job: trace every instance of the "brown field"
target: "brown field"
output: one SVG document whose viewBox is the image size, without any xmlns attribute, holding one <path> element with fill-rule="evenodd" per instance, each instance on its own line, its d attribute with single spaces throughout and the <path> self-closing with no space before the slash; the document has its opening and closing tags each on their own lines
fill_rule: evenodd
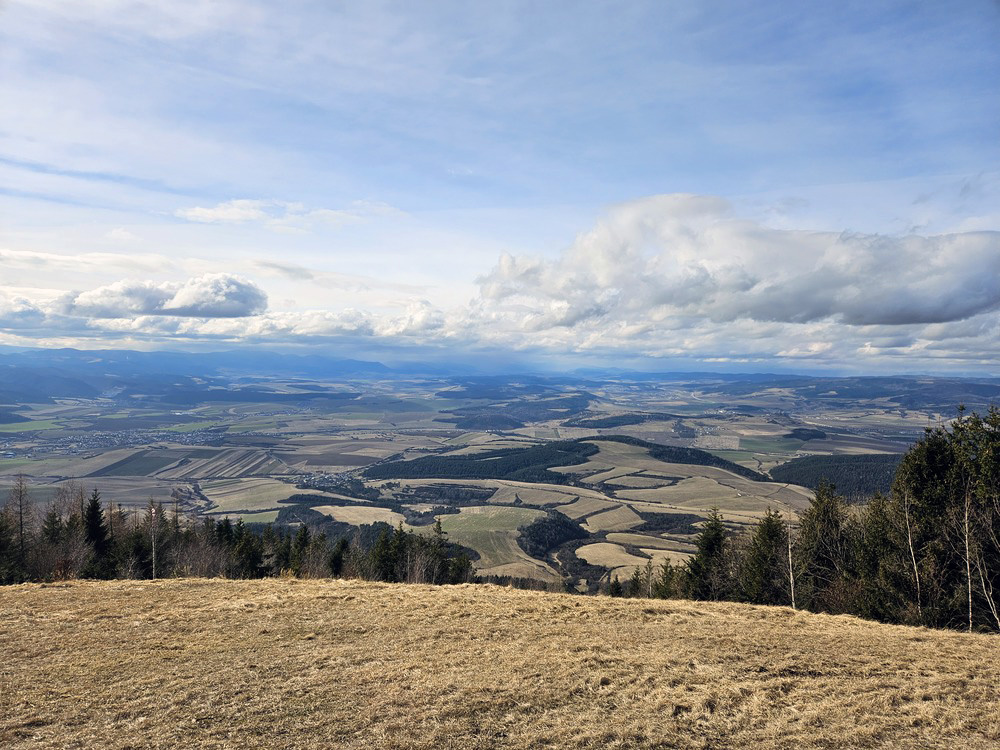
<svg viewBox="0 0 1000 750">
<path fill-rule="evenodd" d="M 614 508 L 618 505 L 612 501 L 589 497 L 582 497 L 575 501 L 555 508 L 555 509 L 570 518 L 576 520 L 591 514 Z"/>
<path fill-rule="evenodd" d="M 181 459 L 175 464 L 155 473 L 157 477 L 168 479 L 215 479 L 288 474 L 294 472 L 289 466 L 266 451 L 257 449 L 224 449 L 207 458 Z"/>
<path fill-rule="evenodd" d="M 627 566 L 642 566 L 646 564 L 647 558 L 633 555 L 627 552 L 621 545 L 604 542 L 597 542 L 579 547 L 576 551 L 576 555 L 581 559 L 591 564 L 612 569 Z"/>
<path fill-rule="evenodd" d="M 394 527 L 404 521 L 404 515 L 386 508 L 355 506 L 313 506 L 313 510 L 328 516 L 338 521 L 358 526 L 367 524 L 386 523 Z"/>
<path fill-rule="evenodd" d="M 241 479 L 213 480 L 200 483 L 201 491 L 216 506 L 212 509 L 216 513 L 228 513 L 240 511 L 262 511 L 280 508 L 283 501 L 295 494 L 319 495 L 333 499 L 341 499 L 340 495 L 314 490 L 299 490 L 293 484 L 273 479 L 261 478 L 245 478 Z"/>
<path fill-rule="evenodd" d="M 497 489 L 496 493 L 490 498 L 490 502 L 502 504 L 514 502 L 516 496 L 526 503 L 541 505 L 553 505 L 572 502 L 578 498 L 593 499 L 607 503 L 609 508 L 618 504 L 609 502 L 604 494 L 592 489 L 540 483 L 532 483 L 509 480 L 483 479 L 413 479 L 391 480 L 406 488 L 423 487 L 433 487 L 439 485 L 448 485 Z M 387 480 L 369 482 L 370 486 L 380 487 L 386 484 Z"/>
<path fill-rule="evenodd" d="M 811 494 L 806 488 L 770 482 L 755 482 L 719 468 L 662 462 L 651 457 L 646 448 L 614 442 L 594 440 L 600 450 L 578 466 L 556 468 L 552 470 L 582 475 L 581 480 L 588 484 L 607 483 L 621 486 L 613 491 L 613 496 L 645 510 L 655 504 L 702 514 L 715 506 L 739 523 L 753 523 L 770 507 L 792 519 L 808 505 Z M 672 484 L 670 478 L 682 478 Z"/>
<path fill-rule="evenodd" d="M 650 548 L 683 552 L 694 552 L 696 547 L 692 544 L 658 536 L 634 533 L 610 533 L 606 535 L 607 541 L 618 544 L 630 545 L 642 548 Z"/>
<path fill-rule="evenodd" d="M 0 639 L 6 650 L 0 665 L 0 745 L 6 748 L 472 748 L 966 748 L 976 750 L 1000 746 L 1000 696 L 995 637 L 880 625 L 851 618 L 796 613 L 788 609 L 675 601 L 615 600 L 471 586 L 437 588 L 353 582 L 268 579 L 263 581 L 186 580 L 29 585 L 0 588 Z"/>
<path fill-rule="evenodd" d="M 585 529 L 591 533 L 603 531 L 623 531 L 642 524 L 643 520 L 629 507 L 624 504 L 616 508 L 600 513 L 588 517 L 583 525 Z"/>
</svg>

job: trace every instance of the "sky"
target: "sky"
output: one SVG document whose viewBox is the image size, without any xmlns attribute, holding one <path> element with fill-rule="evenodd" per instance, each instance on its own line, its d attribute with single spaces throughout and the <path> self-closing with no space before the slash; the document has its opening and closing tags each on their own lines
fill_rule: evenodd
<svg viewBox="0 0 1000 750">
<path fill-rule="evenodd" d="M 392 361 L 431 359 L 559 368 L 613 366 L 643 370 L 1000 374 L 1000 2 L 993 0 L 842 2 L 457 2 L 363 2 L 235 0 L 0 0 L 0 346 L 213 350 L 249 346 Z"/>
</svg>

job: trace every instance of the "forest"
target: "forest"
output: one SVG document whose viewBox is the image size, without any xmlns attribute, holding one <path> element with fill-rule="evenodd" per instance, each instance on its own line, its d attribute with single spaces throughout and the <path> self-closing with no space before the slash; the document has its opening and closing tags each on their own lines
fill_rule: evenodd
<svg viewBox="0 0 1000 750">
<path fill-rule="evenodd" d="M 824 481 L 836 486 L 838 491 L 851 502 L 862 502 L 878 493 L 885 494 L 889 492 L 902 458 L 902 454 L 861 454 L 857 455 L 819 455 L 796 458 L 772 468 L 769 473 L 774 480 L 796 484 L 815 489 Z"/>
</svg>

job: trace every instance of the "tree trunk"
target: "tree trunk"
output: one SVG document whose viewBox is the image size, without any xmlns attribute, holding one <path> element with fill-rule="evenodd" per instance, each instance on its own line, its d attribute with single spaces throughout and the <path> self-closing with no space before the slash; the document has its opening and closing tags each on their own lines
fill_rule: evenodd
<svg viewBox="0 0 1000 750">
<path fill-rule="evenodd" d="M 906 525 L 908 546 L 912 564 L 916 590 L 918 612 L 921 622 L 923 622 L 922 611 L 922 603 L 920 577 L 913 544 L 912 533 L 909 514 L 909 494 L 904 492 L 904 513 Z"/>
<path fill-rule="evenodd" d="M 967 576 L 968 618 L 968 631 L 972 632 L 973 618 L 972 583 L 970 543 L 970 507 L 971 499 L 969 490 L 967 489 L 965 495 L 964 520 L 964 532 L 965 560 Z"/>
<path fill-rule="evenodd" d="M 792 556 L 791 531 L 790 526 L 786 525 L 786 533 L 787 545 L 789 578 L 791 605 L 794 611 L 796 609 L 795 588 L 795 581 Z"/>
</svg>

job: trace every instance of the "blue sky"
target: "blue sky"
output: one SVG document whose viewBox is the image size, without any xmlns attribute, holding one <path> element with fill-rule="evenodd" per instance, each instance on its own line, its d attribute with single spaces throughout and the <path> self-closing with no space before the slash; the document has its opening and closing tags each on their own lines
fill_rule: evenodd
<svg viewBox="0 0 1000 750">
<path fill-rule="evenodd" d="M 457 3 L 202 2 L 7 0 L 0 13 L 0 343 L 41 346 L 218 348 L 244 344 L 309 348 L 377 358 L 502 356 L 563 365 L 613 363 L 651 368 L 994 372 L 1000 356 L 1000 5 L 986 0 L 817 4 L 761 2 Z"/>
</svg>

